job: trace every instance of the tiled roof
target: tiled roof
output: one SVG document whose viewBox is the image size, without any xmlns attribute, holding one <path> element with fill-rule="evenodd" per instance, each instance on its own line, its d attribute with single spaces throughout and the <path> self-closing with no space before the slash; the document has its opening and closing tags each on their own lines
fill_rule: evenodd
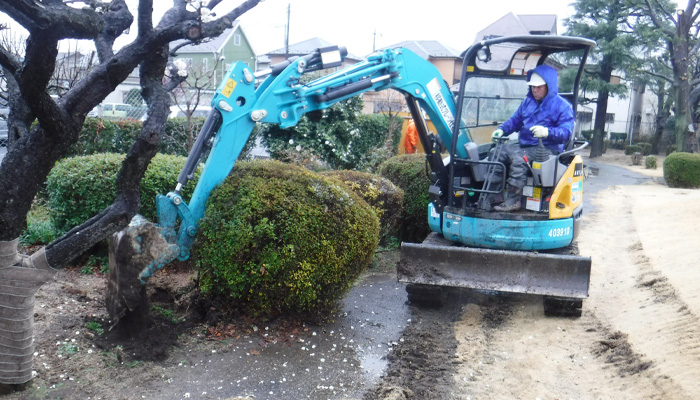
<svg viewBox="0 0 700 400">
<path fill-rule="evenodd" d="M 420 40 L 416 41 L 404 41 L 387 47 L 387 48 L 406 47 L 425 59 L 432 58 L 459 58 L 460 54 L 458 51 L 447 46 L 438 41 L 432 40 Z"/>
<path fill-rule="evenodd" d="M 336 45 L 325 40 L 317 37 L 315 37 L 301 42 L 289 45 L 288 55 L 304 55 L 314 51 L 315 49 L 320 48 L 328 47 Z M 284 48 L 285 47 L 268 52 L 267 55 L 283 55 L 287 53 Z M 346 58 L 359 60 L 362 59 L 349 52 Z"/>
</svg>

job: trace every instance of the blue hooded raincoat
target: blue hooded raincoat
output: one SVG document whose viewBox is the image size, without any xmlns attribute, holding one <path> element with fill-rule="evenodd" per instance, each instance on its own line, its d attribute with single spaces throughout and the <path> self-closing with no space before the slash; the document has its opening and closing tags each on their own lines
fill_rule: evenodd
<svg viewBox="0 0 700 400">
<path fill-rule="evenodd" d="M 547 85 L 548 91 L 547 95 L 538 103 L 529 90 L 526 97 L 512 116 L 499 127 L 507 134 L 518 131 L 520 145 L 525 147 L 539 145 L 538 139 L 534 138 L 530 128 L 537 125 L 547 127 L 549 133 L 547 137 L 543 139 L 543 144 L 557 153 L 562 152 L 572 133 L 575 119 L 572 107 L 565 99 L 558 94 L 558 79 L 556 70 L 549 65 L 541 65 L 528 72 L 528 82 L 532 73 L 537 73 L 543 78 Z"/>
</svg>

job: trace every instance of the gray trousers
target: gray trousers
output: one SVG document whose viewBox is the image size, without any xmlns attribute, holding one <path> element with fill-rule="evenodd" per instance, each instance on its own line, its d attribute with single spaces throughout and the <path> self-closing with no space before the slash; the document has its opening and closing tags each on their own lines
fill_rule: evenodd
<svg viewBox="0 0 700 400">
<path fill-rule="evenodd" d="M 517 143 L 505 143 L 501 151 L 500 155 L 496 161 L 503 163 L 508 170 L 508 176 L 506 183 L 511 186 L 520 189 L 524 187 L 527 181 L 529 166 L 523 156 L 526 156 L 530 162 L 534 161 L 538 146 L 522 147 Z M 494 168 L 492 178 L 493 185 L 503 179 L 503 170 L 500 168 Z M 556 155 L 556 153 L 550 149 L 545 147 L 550 154 Z"/>
</svg>

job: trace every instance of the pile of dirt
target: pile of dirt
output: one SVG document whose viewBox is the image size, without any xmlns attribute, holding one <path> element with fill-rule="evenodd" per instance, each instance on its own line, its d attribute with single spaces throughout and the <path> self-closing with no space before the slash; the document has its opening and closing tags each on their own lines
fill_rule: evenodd
<svg viewBox="0 0 700 400">
<path fill-rule="evenodd" d="M 616 330 L 615 332 L 607 332 L 606 339 L 598 341 L 597 345 L 592 352 L 598 357 L 603 357 L 607 363 L 615 365 L 622 376 L 630 374 L 637 374 L 648 369 L 652 366 L 652 362 L 644 360 L 641 356 L 635 353 L 628 341 L 628 335 Z"/>
</svg>

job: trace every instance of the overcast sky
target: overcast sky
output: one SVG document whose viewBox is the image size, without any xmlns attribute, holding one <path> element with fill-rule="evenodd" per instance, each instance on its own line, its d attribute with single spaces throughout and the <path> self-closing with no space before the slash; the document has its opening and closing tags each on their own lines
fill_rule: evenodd
<svg viewBox="0 0 700 400">
<path fill-rule="evenodd" d="M 565 33 L 561 22 L 573 13 L 572 0 L 430 0 L 426 1 L 396 0 L 265 0 L 241 17 L 241 24 L 257 54 L 263 54 L 284 47 L 284 40 L 288 6 L 290 11 L 290 45 L 315 37 L 321 38 L 333 44 L 347 47 L 350 52 L 357 56 L 364 57 L 372 51 L 374 46 L 381 48 L 408 40 L 437 40 L 459 51 L 465 50 L 474 40 L 476 33 L 509 12 L 517 14 L 557 14 L 559 23 L 559 34 Z M 154 4 L 154 19 L 158 19 L 173 2 L 166 0 L 156 0 Z M 222 14 L 240 4 L 241 0 L 224 0 L 220 6 L 214 10 Z M 137 0 L 126 0 L 132 10 L 136 12 Z M 123 45 L 129 41 L 124 38 L 116 43 Z M 1 15 L 0 20 L 7 21 L 5 16 Z M 132 37 L 136 32 L 135 28 L 131 30 Z"/>
<path fill-rule="evenodd" d="M 374 0 L 266 0 L 241 17 L 242 27 L 247 34 L 256 52 L 261 54 L 283 47 L 288 4 L 290 9 L 290 45 L 316 36 L 334 44 L 346 46 L 351 53 L 362 57 L 371 52 L 376 29 L 376 49 L 407 40 L 437 40 L 459 51 L 466 49 L 474 40 L 476 33 L 509 12 L 517 14 L 557 14 L 559 22 L 559 33 L 563 34 L 562 21 L 573 13 L 573 8 L 567 5 L 573 0 L 440 0 L 418 1 Z"/>
</svg>

